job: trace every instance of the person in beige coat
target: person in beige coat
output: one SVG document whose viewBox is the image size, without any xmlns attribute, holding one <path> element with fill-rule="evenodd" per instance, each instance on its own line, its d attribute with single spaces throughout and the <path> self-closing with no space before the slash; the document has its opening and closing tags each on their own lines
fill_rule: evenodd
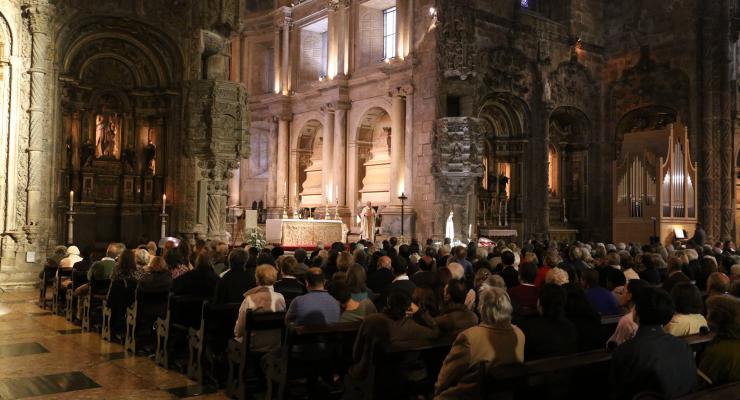
<svg viewBox="0 0 740 400">
<path fill-rule="evenodd" d="M 479 325 L 469 328 L 459 334 L 453 344 L 451 349 L 444 362 L 435 385 L 435 399 L 451 399 L 476 398 L 479 392 L 478 383 L 479 362 L 485 362 L 489 365 L 503 365 L 523 362 L 525 338 L 521 330 L 516 326 L 511 324 L 512 305 L 507 293 L 504 289 L 486 286 L 480 289 L 479 308 L 481 321 Z"/>
</svg>

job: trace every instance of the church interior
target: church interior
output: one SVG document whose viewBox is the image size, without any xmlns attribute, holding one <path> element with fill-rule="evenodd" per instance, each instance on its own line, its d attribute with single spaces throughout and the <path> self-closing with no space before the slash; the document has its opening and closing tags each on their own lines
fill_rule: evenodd
<svg viewBox="0 0 740 400">
<path fill-rule="evenodd" d="M 740 399 L 740 196 L 740 128 L 737 122 L 740 62 L 740 0 L 0 0 L 0 398 L 175 398 L 510 399 L 623 398 Z"/>
</svg>

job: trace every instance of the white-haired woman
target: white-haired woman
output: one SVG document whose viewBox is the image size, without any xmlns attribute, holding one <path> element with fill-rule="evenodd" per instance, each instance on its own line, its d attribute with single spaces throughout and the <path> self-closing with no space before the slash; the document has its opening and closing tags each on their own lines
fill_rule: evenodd
<svg viewBox="0 0 740 400">
<path fill-rule="evenodd" d="M 481 323 L 477 326 L 469 328 L 458 335 L 440 371 L 435 388 L 435 399 L 447 399 L 476 398 L 479 391 L 478 382 L 479 363 L 484 362 L 489 366 L 494 365 L 503 365 L 523 362 L 525 338 L 521 330 L 511 323 L 512 305 L 508 295 L 505 289 L 485 285 L 481 288 L 478 308 L 481 318 Z"/>
</svg>

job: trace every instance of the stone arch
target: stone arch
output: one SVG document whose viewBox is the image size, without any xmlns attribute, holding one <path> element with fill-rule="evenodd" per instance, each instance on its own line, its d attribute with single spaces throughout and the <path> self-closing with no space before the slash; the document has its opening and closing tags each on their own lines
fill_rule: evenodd
<svg viewBox="0 0 740 400">
<path fill-rule="evenodd" d="M 7 149 L 9 139 L 13 133 L 11 112 L 17 108 L 15 104 L 17 100 L 14 94 L 13 86 L 17 85 L 15 77 L 12 73 L 10 58 L 14 53 L 14 38 L 9 24 L 4 13 L 5 10 L 0 9 L 0 149 Z M 8 178 L 0 180 L 0 232 L 7 232 L 6 220 L 11 224 L 16 218 L 6 218 L 5 215 L 13 210 L 15 196 L 10 193 L 17 175 L 12 171 L 16 164 L 8 161 L 9 157 L 14 157 L 5 150 L 0 150 L 0 175 Z"/>
<path fill-rule="evenodd" d="M 375 106 L 368 109 L 364 112 L 358 122 L 354 133 L 355 141 L 355 179 L 356 189 L 349 193 L 359 193 L 359 198 L 351 199 L 352 206 L 356 206 L 358 201 L 363 203 L 370 201 L 379 205 L 387 205 L 390 200 L 390 163 L 391 123 L 390 115 L 385 108 Z"/>
<path fill-rule="evenodd" d="M 676 109 L 662 105 L 651 105 L 633 109 L 621 116 L 616 124 L 615 141 L 615 145 L 618 152 L 621 146 L 625 133 L 650 130 L 661 129 L 669 124 L 677 121 L 679 117 Z"/>
<path fill-rule="evenodd" d="M 477 117 L 481 119 L 483 132 L 486 137 L 518 138 L 530 136 L 529 117 L 530 112 L 528 107 L 522 99 L 508 93 L 492 93 L 481 100 L 481 104 L 478 110 Z"/>
<path fill-rule="evenodd" d="M 476 88 L 477 96 L 480 105 L 491 93 L 500 92 L 508 93 L 525 100 L 530 105 L 535 98 L 535 91 L 539 86 L 540 81 L 535 63 L 519 50 L 508 46 L 499 47 L 480 51 L 478 64 L 482 73 L 478 74 L 478 80 Z"/>
<path fill-rule="evenodd" d="M 297 187 L 301 197 L 301 207 L 315 207 L 323 204 L 322 189 L 322 183 L 323 159 L 322 148 L 324 129 L 323 124 L 317 119 L 312 119 L 304 123 L 296 137 L 296 144 L 295 151 L 297 155 L 296 167 Z"/>
<path fill-rule="evenodd" d="M 556 69 L 550 73 L 546 84 L 551 86 L 544 92 L 550 91 L 551 100 L 555 107 L 570 107 L 581 110 L 587 115 L 596 115 L 598 108 L 598 102 L 593 100 L 599 98 L 598 87 L 591 75 L 584 65 L 578 62 L 575 57 L 558 65 Z"/>
</svg>

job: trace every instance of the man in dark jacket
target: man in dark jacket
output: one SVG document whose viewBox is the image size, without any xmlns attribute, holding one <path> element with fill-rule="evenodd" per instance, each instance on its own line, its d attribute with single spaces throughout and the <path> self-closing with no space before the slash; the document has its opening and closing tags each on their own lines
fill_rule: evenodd
<svg viewBox="0 0 740 400">
<path fill-rule="evenodd" d="M 243 248 L 236 248 L 228 255 L 229 268 L 219 280 L 216 289 L 216 294 L 214 299 L 216 304 L 229 303 L 241 303 L 244 298 L 244 293 L 256 286 L 256 283 L 254 271 L 248 271 L 246 267 L 248 259 L 248 254 Z"/>
<path fill-rule="evenodd" d="M 381 293 L 385 287 L 393 281 L 394 277 L 391 269 L 392 265 L 390 257 L 383 256 L 378 259 L 377 265 L 377 269 L 368 275 L 367 286 L 375 293 Z"/>
<path fill-rule="evenodd" d="M 636 300 L 635 319 L 639 326 L 634 338 L 620 345 L 613 353 L 611 369 L 611 377 L 614 398 L 630 398 L 641 392 L 655 392 L 662 398 L 676 398 L 691 392 L 697 384 L 696 365 L 691 348 L 685 341 L 664 331 L 663 326 L 670 321 L 674 313 L 674 305 L 670 295 L 661 289 L 647 287 Z"/>
</svg>

